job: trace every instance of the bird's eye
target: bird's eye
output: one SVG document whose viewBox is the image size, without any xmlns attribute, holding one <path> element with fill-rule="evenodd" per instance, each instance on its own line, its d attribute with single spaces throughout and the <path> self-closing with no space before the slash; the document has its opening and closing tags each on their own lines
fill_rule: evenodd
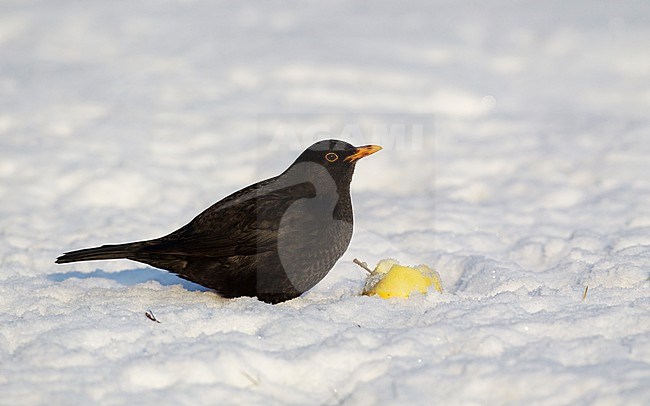
<svg viewBox="0 0 650 406">
<path fill-rule="evenodd" d="M 338 156 L 336 153 L 328 153 L 325 155 L 325 159 L 329 162 L 333 162 L 337 161 L 339 157 Z"/>
</svg>

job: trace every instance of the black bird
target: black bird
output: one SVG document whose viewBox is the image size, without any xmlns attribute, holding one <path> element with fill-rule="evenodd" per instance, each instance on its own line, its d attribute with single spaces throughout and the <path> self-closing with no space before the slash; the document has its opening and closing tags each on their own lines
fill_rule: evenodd
<svg viewBox="0 0 650 406">
<path fill-rule="evenodd" d="M 350 194 L 350 185 L 356 162 L 361 158 L 381 150 L 381 146 L 371 145 L 356 147 L 340 140 L 326 140 L 315 143 L 303 152 L 291 166 L 280 175 L 254 184 L 232 194 L 208 208 L 183 227 L 163 237 L 151 240 L 83 249 L 66 253 L 57 259 L 56 263 L 126 258 L 170 271 L 185 279 L 214 290 L 223 297 L 256 296 L 260 300 L 271 303 L 277 303 L 297 297 L 321 281 L 347 249 L 353 233 L 353 213 Z"/>
</svg>

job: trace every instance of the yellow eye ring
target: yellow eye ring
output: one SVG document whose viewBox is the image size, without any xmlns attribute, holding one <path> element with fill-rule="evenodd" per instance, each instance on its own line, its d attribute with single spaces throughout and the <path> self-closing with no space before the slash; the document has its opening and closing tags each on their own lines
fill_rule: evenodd
<svg viewBox="0 0 650 406">
<path fill-rule="evenodd" d="M 338 158 L 339 158 L 337 154 L 333 153 L 330 152 L 325 155 L 325 159 L 329 162 L 334 162 L 338 160 Z"/>
</svg>

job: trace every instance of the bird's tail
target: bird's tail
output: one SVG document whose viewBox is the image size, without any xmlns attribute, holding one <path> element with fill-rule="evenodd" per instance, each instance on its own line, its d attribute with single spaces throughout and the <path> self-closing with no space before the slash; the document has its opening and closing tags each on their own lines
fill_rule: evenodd
<svg viewBox="0 0 650 406">
<path fill-rule="evenodd" d="M 56 263 L 60 264 L 73 262 L 98 260 L 119 259 L 127 258 L 133 255 L 136 251 L 142 247 L 143 243 L 141 242 L 136 242 L 132 243 L 129 243 L 113 245 L 104 245 L 99 247 L 82 249 L 69 252 L 66 253 L 57 258 Z"/>
</svg>

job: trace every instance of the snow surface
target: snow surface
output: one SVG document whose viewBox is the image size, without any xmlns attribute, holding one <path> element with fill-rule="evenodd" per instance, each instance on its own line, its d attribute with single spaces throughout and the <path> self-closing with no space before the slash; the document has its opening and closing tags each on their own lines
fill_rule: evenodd
<svg viewBox="0 0 650 406">
<path fill-rule="evenodd" d="M 650 392 L 650 2 L 640 1 L 527 1 L 317 2 L 108 1 L 100 2 L 24 0 L 0 2 L 0 404 L 361 404 L 649 404 Z M 281 172 L 314 137 L 383 142 L 385 150 L 359 163 L 353 184 L 356 224 L 352 246 L 322 283 L 300 298 L 274 307 L 249 297 L 227 301 L 164 272 L 125 260 L 55 266 L 54 259 L 65 250 L 156 237 L 180 227 L 204 208 L 236 189 Z M 406 264 L 428 263 L 440 272 L 446 292 L 393 301 L 359 296 L 366 273 L 351 262 L 356 257 L 371 264 L 390 256 Z M 150 309 L 161 323 L 145 318 Z"/>
</svg>

